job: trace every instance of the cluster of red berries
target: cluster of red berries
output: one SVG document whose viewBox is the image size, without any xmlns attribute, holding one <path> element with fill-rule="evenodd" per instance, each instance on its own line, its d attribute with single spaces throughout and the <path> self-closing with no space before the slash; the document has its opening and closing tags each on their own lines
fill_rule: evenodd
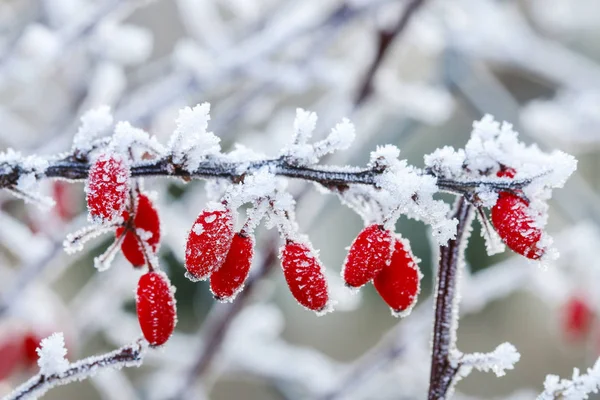
<svg viewBox="0 0 600 400">
<path fill-rule="evenodd" d="M 189 234 L 186 248 L 185 261 L 188 277 L 195 280 L 210 279 L 210 288 L 216 298 L 223 301 L 231 300 L 243 287 L 252 265 L 254 241 L 251 235 L 243 230 L 234 233 L 234 212 L 225 204 L 212 203 L 199 214 Z M 284 276 L 292 294 L 300 304 L 309 309 L 317 312 L 325 310 L 329 301 L 327 283 L 320 262 L 309 245 L 288 238 L 280 254 Z"/>
<path fill-rule="evenodd" d="M 176 308 L 173 293 L 168 277 L 157 269 L 152 260 L 158 249 L 161 235 L 159 214 L 151 199 L 145 194 L 131 187 L 131 174 L 126 160 L 115 154 L 100 156 L 91 167 L 86 187 L 87 201 L 91 219 L 104 224 L 113 224 L 117 219 L 115 235 L 122 252 L 128 261 L 137 269 L 147 265 L 150 270 L 139 278 L 137 290 L 136 306 L 139 324 L 146 340 L 153 346 L 163 345 L 172 334 L 176 323 Z"/>
<path fill-rule="evenodd" d="M 358 288 L 371 281 L 379 294 L 395 313 L 403 313 L 412 308 L 416 301 L 420 288 L 420 281 L 421 275 L 417 265 L 418 261 L 412 254 L 408 241 L 388 230 L 383 225 L 372 224 L 362 230 L 351 245 L 342 272 L 343 278 L 347 286 L 354 288 Z"/>
<path fill-rule="evenodd" d="M 511 192 L 503 191 L 499 193 L 498 199 L 491 211 L 491 217 L 492 223 L 503 242 L 512 250 L 528 258 L 536 260 L 540 258 L 544 253 L 544 249 L 538 245 L 542 236 L 542 232 L 540 228 L 536 227 L 528 201 L 520 196 L 520 192 Z M 498 177 L 514 178 L 516 171 L 514 168 L 503 166 L 497 173 Z"/>
</svg>

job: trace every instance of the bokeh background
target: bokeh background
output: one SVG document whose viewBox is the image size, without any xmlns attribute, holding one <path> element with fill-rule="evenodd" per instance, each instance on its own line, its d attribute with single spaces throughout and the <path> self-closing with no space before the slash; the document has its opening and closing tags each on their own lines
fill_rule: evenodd
<svg viewBox="0 0 600 400">
<path fill-rule="evenodd" d="M 600 257 L 599 149 L 600 141 L 600 4 L 597 0 L 224 0 L 92 1 L 88 0 L 0 0 L 0 152 L 10 147 L 27 154 L 52 155 L 69 150 L 80 117 L 87 109 L 107 104 L 118 120 L 127 120 L 165 142 L 173 131 L 178 109 L 207 101 L 212 104 L 209 129 L 219 136 L 226 151 L 239 143 L 274 156 L 290 140 L 297 106 L 318 113 L 317 136 L 322 137 L 344 116 L 357 126 L 357 139 L 351 149 L 332 156 L 327 163 L 364 165 L 375 146 L 392 142 L 411 165 L 423 166 L 423 155 L 445 145 L 462 147 L 469 137 L 472 123 L 487 113 L 513 124 L 525 142 L 573 153 L 579 160 L 578 172 L 552 198 L 549 227 L 562 254 L 558 262 L 542 267 L 508 252 L 488 257 L 477 221 L 468 247 L 458 345 L 463 352 L 490 351 L 505 340 L 513 343 L 521 353 L 520 363 L 503 378 L 476 372 L 458 385 L 455 398 L 534 399 L 548 373 L 569 377 L 574 366 L 586 370 L 600 356 Z M 370 285 L 354 296 L 343 289 L 339 273 L 347 248 L 364 223 L 332 194 L 324 194 L 311 184 L 290 182 L 290 189 L 298 198 L 297 221 L 319 251 L 339 303 L 336 312 L 319 318 L 297 305 L 290 294 L 275 259 L 272 267 L 253 266 L 257 282 L 241 304 L 216 304 L 206 283 L 193 283 L 184 278 L 183 251 L 187 231 L 207 200 L 203 182 L 148 179 L 145 187 L 158 193 L 164 238 L 159 257 L 177 290 L 178 332 L 163 349 L 150 353 L 141 369 L 102 372 L 92 379 L 49 391 L 47 399 L 170 399 L 184 387 L 188 398 L 233 399 L 424 399 L 429 376 L 428 353 L 435 248 L 423 223 L 401 218 L 396 230 L 409 239 L 425 276 L 417 310 L 404 320 L 395 319 Z M 43 190 L 57 199 L 59 206 L 46 212 L 0 191 L 0 395 L 37 372 L 31 346 L 53 331 L 65 331 L 71 360 L 112 350 L 139 336 L 133 296 L 139 274 L 119 255 L 110 271 L 99 273 L 93 268 L 93 257 L 103 251 L 113 238 L 99 238 L 73 257 L 61 250 L 65 235 L 87 224 L 83 183 L 43 182 Z M 30 350 L 14 368 L 7 368 L 7 342 L 26 340 Z M 279 244 L 274 231 L 259 228 L 257 265 L 262 263 L 266 249 Z M 201 373 L 194 373 L 193 364 L 206 355 L 209 348 L 216 350 Z"/>
</svg>

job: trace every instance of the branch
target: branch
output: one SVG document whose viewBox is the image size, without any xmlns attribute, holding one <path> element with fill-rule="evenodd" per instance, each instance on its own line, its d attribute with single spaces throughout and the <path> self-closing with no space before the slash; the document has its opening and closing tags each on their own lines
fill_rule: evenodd
<svg viewBox="0 0 600 400">
<path fill-rule="evenodd" d="M 177 177 L 185 180 L 218 178 L 231 180 L 233 182 L 241 182 L 246 175 L 268 166 L 271 172 L 275 175 L 315 182 L 328 188 L 343 191 L 353 184 L 376 186 L 378 176 L 386 171 L 381 168 L 357 168 L 351 169 L 346 166 L 299 166 L 289 163 L 285 158 L 265 159 L 254 161 L 240 161 L 234 162 L 216 158 L 208 158 L 201 162 L 196 170 L 191 172 L 174 162 L 170 156 L 131 165 L 131 177 Z M 64 158 L 49 160 L 46 168 L 41 172 L 34 171 L 18 163 L 0 163 L 0 188 L 10 189 L 16 187 L 20 178 L 33 172 L 37 181 L 47 178 L 74 181 L 87 179 L 90 166 L 89 161 L 70 155 Z M 436 176 L 439 190 L 461 195 L 467 194 L 480 187 L 486 187 L 495 190 L 519 189 L 530 183 L 532 179 L 516 180 L 504 182 L 494 179 L 487 180 L 483 177 L 477 181 L 464 181 Z M 436 175 L 431 170 L 424 170 L 421 174 Z"/>
<path fill-rule="evenodd" d="M 378 31 L 378 37 L 377 52 L 368 68 L 367 72 L 360 86 L 360 88 L 354 101 L 355 106 L 361 105 L 373 91 L 373 83 L 374 77 L 391 45 L 396 37 L 400 36 L 407 26 L 411 18 L 414 14 L 423 4 L 426 0 L 412 0 L 406 6 L 402 15 L 395 26 L 390 30 L 383 29 Z"/>
<path fill-rule="evenodd" d="M 459 366 L 452 362 L 450 353 L 455 349 L 456 339 L 456 330 L 458 323 L 458 293 L 457 286 L 464 258 L 464 252 L 470 231 L 474 207 L 463 198 L 459 198 L 456 204 L 453 217 L 458 219 L 456 238 L 449 241 L 447 245 L 440 247 L 440 255 L 436 289 L 436 297 L 434 331 L 429 392 L 428 399 L 433 400 L 445 399 L 452 385 Z"/>
<path fill-rule="evenodd" d="M 114 368 L 119 369 L 125 367 L 139 366 L 142 361 L 146 345 L 142 338 L 133 343 L 122 347 L 112 352 L 99 356 L 95 356 L 89 357 L 71 364 L 69 368 L 63 372 L 59 374 L 46 375 L 38 374 L 17 388 L 2 400 L 36 399 L 40 397 L 50 389 L 54 387 L 89 378 L 99 370 L 105 368 Z"/>
</svg>

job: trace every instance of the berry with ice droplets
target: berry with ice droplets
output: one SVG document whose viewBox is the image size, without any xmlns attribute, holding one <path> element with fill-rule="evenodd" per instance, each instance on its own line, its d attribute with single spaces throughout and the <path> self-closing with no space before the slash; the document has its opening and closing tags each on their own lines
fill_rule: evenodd
<svg viewBox="0 0 600 400">
<path fill-rule="evenodd" d="M 576 296 L 572 296 L 566 303 L 563 310 L 564 314 L 563 319 L 564 329 L 568 336 L 574 339 L 581 338 L 589 333 L 594 319 L 594 314 L 589 304 L 583 298 Z"/>
<path fill-rule="evenodd" d="M 152 271 L 141 276 L 138 284 L 136 302 L 136 306 L 139 323 L 143 334 L 146 340 L 153 346 L 159 346 L 165 343 L 169 338 L 173 332 L 176 322 L 176 310 L 175 301 L 170 283 L 166 275 L 160 272 Z"/>
<path fill-rule="evenodd" d="M 110 222 L 121 215 L 127 203 L 130 189 L 130 171 L 129 167 L 122 157 L 114 154 L 112 155 L 101 155 L 90 168 L 86 188 L 85 187 L 87 203 L 91 220 L 95 222 Z"/>
<path fill-rule="evenodd" d="M 358 235 L 351 245 L 344 264 L 343 273 L 343 278 L 348 286 L 357 288 L 372 280 L 390 261 L 392 253 L 392 233 L 381 225 L 376 224 L 372 224 L 363 229 Z"/>
<path fill-rule="evenodd" d="M 394 249 L 391 261 L 373 280 L 374 286 L 381 297 L 391 308 L 396 313 L 402 313 L 412 308 L 416 301 L 420 288 L 420 280 L 421 276 L 418 268 L 417 261 L 411 252 L 408 242 L 400 238 L 394 238 Z"/>
<path fill-rule="evenodd" d="M 126 210 L 122 215 L 126 225 L 120 227 L 116 230 L 116 236 L 119 237 L 124 233 L 125 235 L 121 244 L 121 250 L 129 262 L 135 267 L 142 267 L 146 262 L 142 245 L 139 240 L 144 240 L 147 245 L 149 245 L 153 252 L 156 253 L 160 242 L 160 220 L 158 212 L 153 203 L 147 195 L 140 193 L 137 197 L 137 204 L 133 220 L 129 221 L 129 214 Z M 137 236 L 136 229 L 141 229 L 150 234 L 149 238 L 142 238 Z M 126 226 L 130 222 L 132 226 Z"/>
<path fill-rule="evenodd" d="M 497 177 L 501 177 L 514 178 L 517 172 L 514 168 L 501 165 L 500 170 L 496 173 Z"/>
<path fill-rule="evenodd" d="M 504 243 L 515 252 L 534 260 L 539 259 L 544 253 L 544 249 L 538 246 L 542 233 L 540 229 L 535 226 L 535 222 L 533 218 L 530 214 L 529 205 L 527 201 L 514 194 L 506 192 L 500 192 L 498 199 L 491 212 L 492 223 Z"/>
<path fill-rule="evenodd" d="M 223 265 L 210 275 L 210 287 L 215 297 L 219 300 L 226 301 L 232 298 L 242 287 L 247 277 L 252 263 L 254 242 L 251 236 L 242 232 L 235 234 Z"/>
<path fill-rule="evenodd" d="M 327 282 L 323 272 L 321 264 L 317 258 L 306 244 L 295 242 L 288 239 L 281 252 L 282 266 L 284 275 L 289 288 L 292 294 L 299 303 L 310 310 L 317 311 L 323 311 L 327 306 L 329 298 Z"/>
<path fill-rule="evenodd" d="M 200 213 L 193 225 L 188 237 L 186 246 L 185 265 L 189 278 L 195 280 L 202 280 L 208 278 L 209 275 L 220 268 L 225 261 L 228 252 L 234 235 L 234 216 L 232 211 L 222 204 L 212 204 Z"/>
</svg>

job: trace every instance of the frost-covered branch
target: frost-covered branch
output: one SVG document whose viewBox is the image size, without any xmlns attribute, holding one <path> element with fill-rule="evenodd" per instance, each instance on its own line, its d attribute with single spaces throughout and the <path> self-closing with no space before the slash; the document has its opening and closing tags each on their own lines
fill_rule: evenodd
<svg viewBox="0 0 600 400">
<path fill-rule="evenodd" d="M 101 369 L 108 368 L 118 368 L 140 366 L 146 346 L 144 339 L 140 339 L 135 342 L 103 355 L 89 357 L 70 364 L 64 357 L 66 353 L 62 334 L 55 334 L 43 340 L 38 351 L 39 357 L 40 373 L 33 377 L 6 396 L 3 400 L 35 399 L 40 397 L 49 390 L 54 387 L 89 378 Z"/>
<path fill-rule="evenodd" d="M 590 393 L 597 393 L 600 388 L 600 359 L 596 361 L 593 367 L 588 369 L 587 373 L 581 375 L 579 369 L 575 368 L 571 380 L 567 379 L 561 379 L 556 375 L 548 375 L 545 380 L 544 385 L 544 392 L 537 397 L 537 400 L 556 400 L 560 399 L 569 400 L 583 400 L 588 399 Z"/>
<path fill-rule="evenodd" d="M 500 377 L 506 375 L 506 370 L 510 370 L 514 369 L 514 364 L 519 361 L 520 355 L 514 346 L 509 343 L 503 343 L 497 347 L 493 352 L 485 353 L 457 354 L 453 355 L 459 368 L 457 376 L 461 379 L 469 375 L 472 369 L 485 372 L 493 371 L 496 376 Z"/>
<path fill-rule="evenodd" d="M 455 351 L 456 341 L 456 331 L 458 323 L 458 303 L 459 295 L 457 287 L 464 261 L 464 253 L 471 228 L 473 206 L 462 198 L 457 201 L 453 215 L 458 221 L 456 238 L 448 242 L 447 246 L 441 246 L 439 264 L 437 275 L 434 331 L 429 393 L 428 400 L 435 400 L 445 398 L 450 389 L 459 367 L 451 359 L 451 353 Z"/>
</svg>

